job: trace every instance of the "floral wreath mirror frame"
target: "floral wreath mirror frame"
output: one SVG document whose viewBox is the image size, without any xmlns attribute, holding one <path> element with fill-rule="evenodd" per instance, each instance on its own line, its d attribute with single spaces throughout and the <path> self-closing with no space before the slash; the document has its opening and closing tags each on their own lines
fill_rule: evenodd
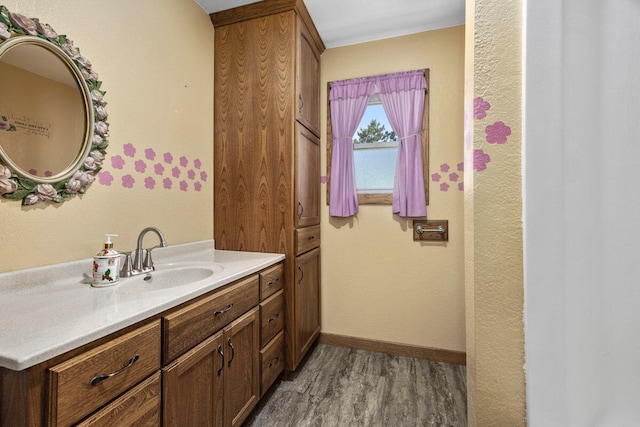
<svg viewBox="0 0 640 427">
<path fill-rule="evenodd" d="M 38 182 L 0 163 L 0 194 L 5 198 L 21 200 L 23 205 L 32 205 L 48 201 L 59 203 L 84 193 L 93 181 L 100 170 L 106 154 L 109 132 L 105 107 L 106 103 L 103 99 L 105 92 L 100 90 L 101 84 L 89 61 L 82 56 L 71 40 L 64 35 L 58 35 L 49 24 L 41 24 L 38 19 L 11 12 L 4 6 L 0 5 L 0 44 L 14 37 L 29 36 L 36 37 L 50 43 L 65 54 L 68 62 L 76 67 L 80 73 L 78 80 L 79 85 L 88 91 L 89 126 L 93 125 L 88 134 L 89 141 L 84 141 L 85 146 L 91 144 L 87 149 L 87 154 L 77 162 L 70 177 L 56 182 Z M 0 132 L 8 132 L 15 131 L 15 127 L 10 124 L 6 117 L 0 115 Z"/>
</svg>

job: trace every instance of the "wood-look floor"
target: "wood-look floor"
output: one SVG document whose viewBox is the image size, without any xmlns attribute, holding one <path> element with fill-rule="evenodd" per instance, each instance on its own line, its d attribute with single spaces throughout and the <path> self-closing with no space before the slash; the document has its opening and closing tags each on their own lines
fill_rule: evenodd
<svg viewBox="0 0 640 427">
<path fill-rule="evenodd" d="M 316 426 L 332 427 L 353 426 L 380 427 L 447 426 L 466 426 L 466 368 L 461 366 L 333 346 L 318 344 L 299 371 L 274 384 L 262 401 L 245 423 L 245 427 Z"/>
</svg>

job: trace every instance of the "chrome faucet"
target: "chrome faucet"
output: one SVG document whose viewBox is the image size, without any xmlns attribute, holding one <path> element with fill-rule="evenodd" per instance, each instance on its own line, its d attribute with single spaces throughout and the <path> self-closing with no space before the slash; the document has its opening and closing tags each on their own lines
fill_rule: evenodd
<svg viewBox="0 0 640 427">
<path fill-rule="evenodd" d="M 157 227 L 146 227 L 139 234 L 137 242 L 137 246 L 134 253 L 133 264 L 131 264 L 131 253 L 125 253 L 125 261 L 122 269 L 120 273 L 121 277 L 129 277 L 148 272 L 154 270 L 153 261 L 151 255 L 152 250 L 159 247 L 165 247 L 167 246 L 165 238 L 162 232 Z M 143 239 L 146 233 L 152 231 L 159 237 L 160 244 L 147 249 L 142 248 Z"/>
</svg>

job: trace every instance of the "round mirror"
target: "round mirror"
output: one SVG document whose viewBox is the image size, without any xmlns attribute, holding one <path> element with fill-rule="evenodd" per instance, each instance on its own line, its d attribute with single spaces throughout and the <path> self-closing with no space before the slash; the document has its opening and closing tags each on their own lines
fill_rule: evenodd
<svg viewBox="0 0 640 427">
<path fill-rule="evenodd" d="M 0 83 L 3 94 L 0 98 L 0 192 L 5 198 L 18 199 L 27 205 L 48 201 L 61 202 L 85 191 L 93 181 L 103 162 L 107 145 L 108 125 L 100 83 L 89 62 L 66 36 L 58 35 L 50 26 L 41 24 L 37 19 L 10 12 L 4 6 L 0 6 Z"/>
</svg>

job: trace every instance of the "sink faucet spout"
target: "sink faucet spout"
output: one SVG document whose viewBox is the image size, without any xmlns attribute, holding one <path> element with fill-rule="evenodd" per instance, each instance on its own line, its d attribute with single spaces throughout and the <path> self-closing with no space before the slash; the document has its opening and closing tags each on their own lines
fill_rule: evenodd
<svg viewBox="0 0 640 427">
<path fill-rule="evenodd" d="M 151 253 L 152 249 L 159 247 L 165 247 L 167 246 L 165 238 L 162 232 L 157 227 L 145 227 L 140 233 L 138 237 L 133 264 L 133 269 L 139 272 L 150 271 L 154 269 Z M 144 254 L 145 251 L 142 247 L 144 237 L 148 232 L 152 232 L 156 234 L 160 241 L 159 245 L 154 246 L 146 250 L 146 257 Z"/>
</svg>

